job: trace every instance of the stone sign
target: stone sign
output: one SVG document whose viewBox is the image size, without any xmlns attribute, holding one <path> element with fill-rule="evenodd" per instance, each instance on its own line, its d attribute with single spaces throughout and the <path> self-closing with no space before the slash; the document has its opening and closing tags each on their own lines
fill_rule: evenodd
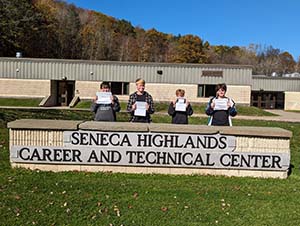
<svg viewBox="0 0 300 226">
<path fill-rule="evenodd" d="M 37 146 L 15 145 L 11 147 L 11 161 L 22 163 L 45 163 L 60 164 L 103 165 L 135 166 L 160 167 L 211 168 L 222 169 L 245 169 L 268 170 L 286 171 L 288 169 L 290 160 L 289 154 L 285 153 L 262 153 L 258 150 L 250 153 L 236 151 L 236 137 L 232 136 L 217 134 L 182 134 L 166 133 L 144 132 L 111 132 L 78 130 L 76 131 L 63 131 L 63 147 L 47 146 Z"/>
</svg>

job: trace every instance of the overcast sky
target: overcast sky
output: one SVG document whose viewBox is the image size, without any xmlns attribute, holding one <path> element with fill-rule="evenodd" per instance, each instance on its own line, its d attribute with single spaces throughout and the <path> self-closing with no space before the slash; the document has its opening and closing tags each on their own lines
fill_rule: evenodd
<svg viewBox="0 0 300 226">
<path fill-rule="evenodd" d="M 118 19 L 124 19 L 132 23 L 133 26 L 139 26 L 147 30 L 153 28 L 161 32 L 176 35 L 180 34 L 182 35 L 191 34 L 199 36 L 202 40 L 207 41 L 212 45 L 245 46 L 249 46 L 249 44 L 260 44 L 262 47 L 270 45 L 283 51 L 289 51 L 297 62 L 300 53 L 300 0 L 205 0 L 118 0 L 65 0 L 66 2 L 73 3 L 78 7 L 94 10 L 100 12 Z"/>
</svg>

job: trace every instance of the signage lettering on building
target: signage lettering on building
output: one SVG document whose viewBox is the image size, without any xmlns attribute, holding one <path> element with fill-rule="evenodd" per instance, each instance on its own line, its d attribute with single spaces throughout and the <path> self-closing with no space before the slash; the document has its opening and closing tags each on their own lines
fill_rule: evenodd
<svg viewBox="0 0 300 226">
<path fill-rule="evenodd" d="M 223 77 L 223 71 L 209 70 L 203 70 L 202 72 L 202 76 L 206 76 L 217 77 Z"/>
</svg>

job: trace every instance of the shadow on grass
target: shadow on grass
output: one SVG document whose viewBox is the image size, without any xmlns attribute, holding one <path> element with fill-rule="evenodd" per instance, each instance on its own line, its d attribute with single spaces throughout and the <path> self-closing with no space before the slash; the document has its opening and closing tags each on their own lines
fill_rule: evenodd
<svg viewBox="0 0 300 226">
<path fill-rule="evenodd" d="M 288 169 L 288 176 L 290 176 L 291 175 L 293 170 L 291 170 L 295 168 L 293 164 L 290 164 L 289 168 Z"/>
</svg>

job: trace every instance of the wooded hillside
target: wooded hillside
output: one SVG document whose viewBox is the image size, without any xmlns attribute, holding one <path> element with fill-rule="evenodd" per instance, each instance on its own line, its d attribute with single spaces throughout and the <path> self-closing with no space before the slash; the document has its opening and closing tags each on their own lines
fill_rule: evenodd
<svg viewBox="0 0 300 226">
<path fill-rule="evenodd" d="M 98 12 L 79 8 L 59 0 L 0 0 L 0 57 L 14 57 L 18 51 L 23 53 L 23 57 L 98 60 L 121 61 L 154 62 L 183 63 L 236 64 L 253 65 L 253 73 L 270 75 L 273 71 L 279 74 L 291 73 L 296 71 L 300 72 L 300 61 L 295 62 L 291 54 L 269 46 L 262 46 L 258 44 L 252 44 L 247 47 L 231 46 L 214 46 L 195 35 L 177 35 L 163 33 L 155 29 L 145 30 L 140 27 L 134 27 L 129 21 L 116 19 Z"/>
</svg>

